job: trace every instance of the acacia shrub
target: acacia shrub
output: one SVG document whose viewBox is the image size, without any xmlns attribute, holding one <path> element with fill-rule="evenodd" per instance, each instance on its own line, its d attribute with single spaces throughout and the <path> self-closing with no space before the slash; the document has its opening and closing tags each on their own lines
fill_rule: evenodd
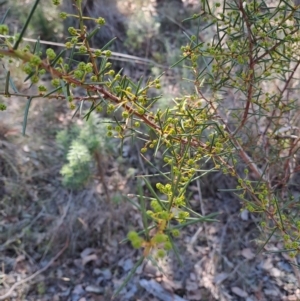
<svg viewBox="0 0 300 301">
<path fill-rule="evenodd" d="M 38 40 L 34 46 L 21 47 L 21 41 L 40 0 L 36 0 L 20 34 L 3 40 L 0 55 L 21 61 L 28 80 L 38 85 L 38 95 L 26 95 L 28 99 L 24 120 L 26 121 L 31 99 L 39 97 L 49 99 L 54 97 L 68 102 L 71 110 L 79 110 L 83 102 L 91 104 L 87 115 L 105 109 L 107 114 L 121 113 L 122 118 L 107 129 L 106 136 L 119 138 L 121 142 L 128 137 L 135 136 L 142 140 L 141 157 L 147 160 L 144 154 L 151 148 L 155 157 L 160 150 L 168 172 L 156 171 L 164 180 L 153 187 L 145 176 L 145 186 L 152 196 L 145 196 L 140 185 L 139 195 L 130 200 L 141 211 L 144 229 L 130 232 L 128 238 L 134 247 L 143 249 L 143 255 L 137 265 L 146 257 L 154 252 L 157 257 L 163 257 L 169 249 L 174 249 L 173 238 L 179 235 L 181 228 L 191 223 L 213 221 L 215 215 L 203 216 L 187 206 L 186 197 L 190 183 L 216 170 L 236 178 L 238 185 L 233 190 L 240 199 L 244 208 L 261 216 L 261 227 L 270 234 L 266 242 L 274 235 L 283 240 L 285 249 L 292 256 L 298 255 L 300 222 L 298 212 L 298 202 L 294 197 L 291 182 L 299 170 L 299 129 L 296 118 L 299 113 L 299 101 L 296 96 L 299 85 L 297 78 L 299 63 L 299 27 L 298 6 L 288 0 L 280 1 L 272 7 L 263 1 L 244 2 L 239 0 L 211 3 L 207 0 L 202 0 L 201 12 L 183 21 L 188 22 L 198 22 L 198 31 L 193 35 L 187 36 L 188 42 L 181 48 L 182 57 L 173 67 L 183 62 L 193 78 L 194 89 L 174 99 L 174 105 L 170 105 L 164 110 L 158 109 L 155 105 L 159 97 L 151 97 L 150 90 L 161 88 L 161 75 L 144 83 L 141 79 L 136 82 L 111 68 L 109 43 L 96 50 L 91 49 L 90 41 L 106 23 L 104 18 L 84 17 L 80 0 L 73 1 L 77 11 L 78 27 L 68 27 L 69 36 L 63 51 L 57 53 L 49 47 L 43 54 Z M 24 96 L 15 87 L 8 71 L 6 75 L 6 84 L 1 94 L 7 97 L 8 104 L 10 95 Z M 52 76 L 52 90 L 39 83 L 39 77 L 47 72 Z M 208 30 L 216 32 L 210 41 L 203 41 L 200 36 Z M 85 25 L 86 20 L 94 22 L 94 28 L 90 32 Z M 84 96 L 76 96 L 75 87 L 86 91 Z M 8 26 L 0 25 L 1 34 L 8 34 Z M 60 12 L 62 19 L 75 17 L 66 12 Z M 208 170 L 205 163 L 210 160 L 215 164 Z M 243 163 L 245 169 L 240 173 L 239 166 Z M 78 60 L 83 54 L 86 58 L 85 62 Z M 1 103 L 1 110 L 5 109 L 7 104 Z M 56 6 L 60 0 L 52 0 Z M 142 124 L 151 131 L 143 130 Z"/>
</svg>

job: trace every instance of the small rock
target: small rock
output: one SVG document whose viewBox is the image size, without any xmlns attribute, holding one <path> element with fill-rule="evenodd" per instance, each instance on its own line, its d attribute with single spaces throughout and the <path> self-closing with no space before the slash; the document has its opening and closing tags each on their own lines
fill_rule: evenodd
<svg viewBox="0 0 300 301">
<path fill-rule="evenodd" d="M 88 285 L 85 289 L 86 292 L 90 293 L 99 294 L 103 294 L 104 292 L 104 288 L 98 286 L 92 285 Z"/>
</svg>

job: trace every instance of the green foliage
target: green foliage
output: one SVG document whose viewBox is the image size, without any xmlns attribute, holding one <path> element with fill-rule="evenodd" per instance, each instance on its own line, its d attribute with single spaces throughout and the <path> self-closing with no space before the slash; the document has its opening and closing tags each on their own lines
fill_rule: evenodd
<svg viewBox="0 0 300 301">
<path fill-rule="evenodd" d="M 110 150 L 111 143 L 107 138 L 107 127 L 105 123 L 99 123 L 99 119 L 95 113 L 90 114 L 88 119 L 82 126 L 74 125 L 69 129 L 65 129 L 57 133 L 56 139 L 58 144 L 62 147 L 67 163 L 61 168 L 62 181 L 65 186 L 69 188 L 78 189 L 82 188 L 90 179 L 93 172 L 92 168 L 94 160 L 94 154 L 100 151 L 103 155 Z"/>
<path fill-rule="evenodd" d="M 2 111 L 6 110 L 7 106 L 4 104 L 0 103 L 0 111 Z"/>
<path fill-rule="evenodd" d="M 90 165 L 92 158 L 87 147 L 80 141 L 74 140 L 71 144 L 67 156 L 68 163 L 63 166 L 61 170 L 61 173 L 63 177 L 63 184 L 68 187 L 75 188 L 81 188 L 87 181 L 90 175 Z"/>
</svg>

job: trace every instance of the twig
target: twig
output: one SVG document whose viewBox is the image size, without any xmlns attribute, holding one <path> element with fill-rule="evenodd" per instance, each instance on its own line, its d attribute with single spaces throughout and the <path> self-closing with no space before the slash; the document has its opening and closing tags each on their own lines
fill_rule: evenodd
<svg viewBox="0 0 300 301">
<path fill-rule="evenodd" d="M 3 300 L 8 299 L 17 287 L 30 281 L 36 277 L 37 276 L 44 272 L 61 256 L 67 248 L 69 244 L 69 240 L 68 238 L 63 248 L 58 252 L 56 256 L 51 259 L 47 265 L 30 276 L 15 283 L 8 291 L 8 292 L 3 295 L 0 296 L 0 300 Z"/>
<path fill-rule="evenodd" d="M 154 65 L 161 68 L 168 69 L 169 69 L 169 66 L 162 65 L 152 60 L 146 58 L 142 58 L 137 56 L 130 55 L 117 52 L 112 52 L 112 56 L 114 60 L 125 61 L 133 61 L 134 63 L 148 65 Z M 54 46 L 63 47 L 65 48 L 65 44 L 61 43 L 54 42 L 42 40 L 39 40 L 39 43 L 42 44 Z M 25 41 L 30 42 L 37 43 L 37 40 L 29 38 L 21 38 Z M 0 38 L 13 38 L 13 36 L 4 35 L 0 35 Z M 97 49 L 92 48 L 91 49 L 93 52 Z M 79 45 L 74 48 L 79 49 Z"/>
<path fill-rule="evenodd" d="M 206 215 L 206 211 L 205 210 L 203 201 L 201 188 L 200 179 L 197 179 L 196 182 L 198 191 L 199 201 L 200 203 L 201 213 L 204 217 Z M 190 241 L 190 244 L 193 245 L 196 241 L 198 237 L 198 235 L 202 232 L 203 228 L 201 225 L 193 236 Z M 208 237 L 206 223 L 204 223 L 204 229 L 206 237 L 206 238 Z M 207 240 L 208 242 L 208 239 Z"/>
<path fill-rule="evenodd" d="M 203 231 L 203 227 L 201 226 L 199 226 L 196 232 L 192 237 L 190 240 L 189 244 L 192 246 L 194 245 L 197 239 L 199 234 Z M 205 233 L 206 231 L 206 226 L 205 228 Z M 207 235 L 206 236 L 207 238 Z"/>
<path fill-rule="evenodd" d="M 103 169 L 104 168 L 105 168 L 103 160 L 103 156 L 97 149 L 94 153 L 94 157 L 96 162 L 97 168 L 98 177 L 99 177 L 103 187 L 109 209 L 107 220 L 107 227 L 106 232 L 108 237 L 108 241 L 112 240 L 111 239 L 111 221 L 116 218 L 118 218 L 119 217 L 115 216 L 115 212 L 113 207 L 113 203 L 110 196 L 109 190 L 105 181 L 105 173 Z"/>
<path fill-rule="evenodd" d="M 102 183 L 103 187 L 107 200 L 108 204 L 111 204 L 111 201 L 108 187 L 107 186 L 105 180 L 103 166 L 103 164 L 102 155 L 97 149 L 94 154 L 95 159 L 97 166 L 98 175 Z"/>
</svg>

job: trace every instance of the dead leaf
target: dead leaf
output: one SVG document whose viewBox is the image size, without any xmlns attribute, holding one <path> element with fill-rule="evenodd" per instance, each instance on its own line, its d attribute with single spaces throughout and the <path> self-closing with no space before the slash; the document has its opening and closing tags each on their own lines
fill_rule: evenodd
<svg viewBox="0 0 300 301">
<path fill-rule="evenodd" d="M 246 209 L 244 209 L 241 213 L 241 219 L 244 221 L 248 221 L 249 219 L 249 211 Z"/>
<path fill-rule="evenodd" d="M 253 259 L 254 257 L 255 259 L 255 255 L 250 248 L 247 248 L 243 249 L 241 253 L 243 257 L 249 260 Z"/>
<path fill-rule="evenodd" d="M 98 258 L 96 254 L 92 254 L 90 255 L 89 255 L 83 258 L 82 261 L 82 265 L 85 266 L 88 262 L 92 261 L 96 261 Z"/>
<path fill-rule="evenodd" d="M 91 254 L 94 253 L 95 249 L 91 248 L 87 248 L 83 250 L 80 255 L 82 259 Z"/>
<path fill-rule="evenodd" d="M 15 263 L 17 263 L 25 260 L 26 259 L 25 255 L 20 255 L 15 259 Z"/>
<path fill-rule="evenodd" d="M 236 287 L 231 287 L 231 291 L 238 296 L 244 298 L 248 297 L 248 293 L 241 289 L 242 288 Z"/>
<path fill-rule="evenodd" d="M 174 290 L 178 290 L 183 288 L 182 282 L 180 281 L 176 281 L 169 279 L 164 275 L 162 275 L 162 279 L 161 284 L 164 288 L 170 291 Z"/>
<path fill-rule="evenodd" d="M 196 281 L 197 279 L 197 277 L 195 273 L 191 272 L 190 274 L 190 278 L 192 281 Z"/>
<path fill-rule="evenodd" d="M 185 287 L 187 291 L 191 292 L 192 291 L 196 291 L 198 289 L 199 285 L 197 283 L 189 281 L 186 282 L 186 287 Z"/>
<path fill-rule="evenodd" d="M 226 280 L 229 274 L 224 272 L 217 274 L 214 278 L 214 283 L 218 285 L 219 285 L 225 280 Z"/>
</svg>

